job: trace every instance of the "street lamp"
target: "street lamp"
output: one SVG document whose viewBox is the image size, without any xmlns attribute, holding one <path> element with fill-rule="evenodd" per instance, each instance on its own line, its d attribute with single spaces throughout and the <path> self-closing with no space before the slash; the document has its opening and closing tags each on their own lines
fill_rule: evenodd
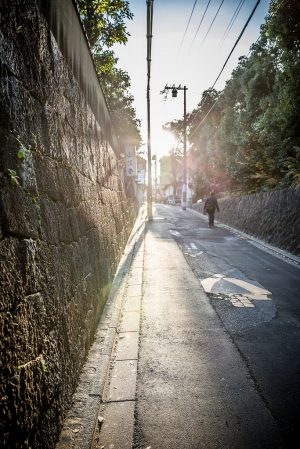
<svg viewBox="0 0 300 449">
<path fill-rule="evenodd" d="M 179 90 L 183 90 L 184 92 L 184 140 L 183 161 L 183 176 L 182 197 L 182 210 L 186 210 L 186 206 L 187 180 L 187 167 L 186 146 L 186 94 L 187 86 L 181 87 L 181 85 L 175 87 L 175 84 L 171 87 L 170 87 L 166 85 L 164 90 L 172 90 L 172 97 L 176 98 L 177 96 L 177 91 Z"/>
</svg>

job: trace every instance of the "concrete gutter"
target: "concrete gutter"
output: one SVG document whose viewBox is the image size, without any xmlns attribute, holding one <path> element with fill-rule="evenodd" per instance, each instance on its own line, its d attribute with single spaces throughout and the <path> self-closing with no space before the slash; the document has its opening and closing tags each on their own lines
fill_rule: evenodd
<svg viewBox="0 0 300 449">
<path fill-rule="evenodd" d="M 72 398 L 71 406 L 66 418 L 56 449 L 90 449 L 93 442 L 94 432 L 96 440 L 100 429 L 105 433 L 105 426 L 99 417 L 100 407 L 102 403 L 126 402 L 124 410 L 128 416 L 132 416 L 132 422 L 125 426 L 121 418 L 115 421 L 122 423 L 122 429 L 128 429 L 128 436 L 122 434 L 123 441 L 129 438 L 131 443 L 133 432 L 133 410 L 128 415 L 127 407 L 134 408 L 136 370 L 138 351 L 140 313 L 136 306 L 140 301 L 140 294 L 135 293 L 137 288 L 141 291 L 143 246 L 146 213 L 144 205 L 140 211 L 120 262 L 111 288 L 109 297 L 100 321 L 93 345 L 90 350 L 89 356 L 85 364 L 75 393 Z M 123 345 L 127 355 L 133 358 L 129 361 L 122 359 L 122 353 L 115 355 L 115 342 L 119 339 L 118 352 Z M 110 369 L 118 370 L 120 381 L 118 387 L 111 381 L 114 375 Z M 121 393 L 119 386 L 126 374 L 126 386 Z M 128 392 L 128 380 L 130 376 L 132 388 Z M 138 296 L 138 301 L 133 300 L 132 296 Z M 135 370 L 132 369 L 135 364 Z"/>
</svg>

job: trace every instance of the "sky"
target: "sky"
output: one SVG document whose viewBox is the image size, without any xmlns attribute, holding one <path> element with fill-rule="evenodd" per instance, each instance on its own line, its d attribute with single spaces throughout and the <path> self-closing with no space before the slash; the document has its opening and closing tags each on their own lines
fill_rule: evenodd
<svg viewBox="0 0 300 449">
<path fill-rule="evenodd" d="M 150 92 L 151 118 L 151 142 L 152 154 L 157 154 L 158 158 L 168 153 L 173 143 L 171 134 L 161 129 L 169 121 L 183 119 L 183 91 L 179 91 L 177 98 L 172 98 L 170 90 L 166 100 L 160 93 L 166 85 L 187 86 L 187 113 L 196 108 L 201 99 L 202 92 L 213 85 L 254 7 L 258 0 L 245 0 L 231 29 L 223 43 L 222 39 L 240 0 L 224 0 L 217 16 L 213 24 L 211 24 L 223 0 L 197 0 L 195 6 L 195 0 L 153 0 L 153 27 Z M 131 79 L 130 93 L 133 95 L 137 118 L 142 120 L 141 133 L 144 145 L 140 150 L 147 150 L 147 101 L 146 97 L 147 77 L 147 11 L 146 0 L 129 0 L 130 8 L 134 15 L 133 21 L 126 21 L 127 30 L 130 34 L 126 45 L 115 44 L 113 49 L 118 60 L 118 67 L 128 72 Z M 238 57 L 249 54 L 250 46 L 259 38 L 260 28 L 268 11 L 270 0 L 261 0 L 250 22 L 215 86 L 216 90 L 222 90 L 238 62 Z M 208 3 L 208 8 L 197 34 L 196 32 Z M 194 5 L 195 7 L 188 28 L 187 27 Z"/>
</svg>

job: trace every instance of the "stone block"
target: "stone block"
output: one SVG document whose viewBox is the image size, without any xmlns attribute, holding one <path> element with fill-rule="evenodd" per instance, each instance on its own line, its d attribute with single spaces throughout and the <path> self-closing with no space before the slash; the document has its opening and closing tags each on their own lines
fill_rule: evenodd
<svg viewBox="0 0 300 449">
<path fill-rule="evenodd" d="M 0 309 L 0 361 L 1 371 L 0 388 L 2 403 L 0 447 L 24 446 L 41 447 L 46 440 L 49 447 L 55 447 L 59 431 L 77 384 L 85 360 L 95 336 L 97 326 L 109 294 L 112 282 L 134 222 L 136 211 L 132 199 L 125 194 L 123 174 L 102 123 L 107 123 L 108 115 L 96 118 L 84 92 L 62 53 L 44 17 L 38 8 L 44 2 L 4 0 L 1 5 L 0 117 L 1 121 L 0 138 L 1 145 L 0 158 Z M 119 270 L 118 286 L 123 287 L 131 261 L 126 259 Z M 18 158 L 17 134 L 25 147 L 25 159 Z M 111 337 L 105 347 L 103 363 L 107 363 L 108 351 L 114 341 Z M 116 326 L 118 314 L 114 309 L 110 314 L 110 326 Z M 119 306 L 123 297 L 116 289 L 112 295 Z M 9 170 L 16 171 L 18 183 L 12 185 Z M 90 406 L 95 414 L 99 398 Z M 73 12 L 74 2 L 66 0 Z M 98 395 L 101 388 L 100 379 L 96 389 Z M 50 10 L 58 2 L 54 1 L 49 3 Z M 92 427 L 90 415 L 87 423 Z"/>
<path fill-rule="evenodd" d="M 129 401 L 127 402 L 106 404 L 101 406 L 100 414 L 106 419 L 100 429 L 96 429 L 95 438 L 95 442 L 98 441 L 100 446 L 117 449 L 131 449 L 133 441 L 134 419 L 134 415 L 135 401 Z"/>
</svg>

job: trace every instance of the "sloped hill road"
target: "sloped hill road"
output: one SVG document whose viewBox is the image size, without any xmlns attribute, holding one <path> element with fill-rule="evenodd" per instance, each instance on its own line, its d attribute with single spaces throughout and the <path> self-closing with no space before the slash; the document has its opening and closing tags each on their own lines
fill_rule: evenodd
<svg viewBox="0 0 300 449">
<path fill-rule="evenodd" d="M 207 228 L 206 217 L 182 211 L 179 207 L 156 205 L 153 225 L 148 224 L 145 242 L 143 316 L 141 324 L 137 393 L 135 447 L 168 448 L 273 448 L 278 447 L 295 448 L 300 445 L 300 266 L 279 255 L 259 246 L 219 225 L 212 229 Z M 182 254 L 177 254 L 169 243 L 167 232 L 176 242 Z M 169 225 L 159 224 L 155 217 L 164 217 Z M 182 255 L 194 274 L 192 278 L 184 263 Z M 207 295 L 200 294 L 197 281 L 201 284 Z"/>
<path fill-rule="evenodd" d="M 300 259 L 263 246 L 244 235 L 219 224 L 213 229 L 207 228 L 207 217 L 169 205 L 154 205 L 153 221 L 146 221 L 141 217 L 131 237 L 107 306 L 107 310 L 99 326 L 99 335 L 104 342 L 93 348 L 86 369 L 95 372 L 91 388 L 87 388 L 88 382 L 83 382 L 74 400 L 58 449 L 178 449 L 298 449 L 300 441 Z M 87 405 L 83 408 L 84 397 Z"/>
</svg>

